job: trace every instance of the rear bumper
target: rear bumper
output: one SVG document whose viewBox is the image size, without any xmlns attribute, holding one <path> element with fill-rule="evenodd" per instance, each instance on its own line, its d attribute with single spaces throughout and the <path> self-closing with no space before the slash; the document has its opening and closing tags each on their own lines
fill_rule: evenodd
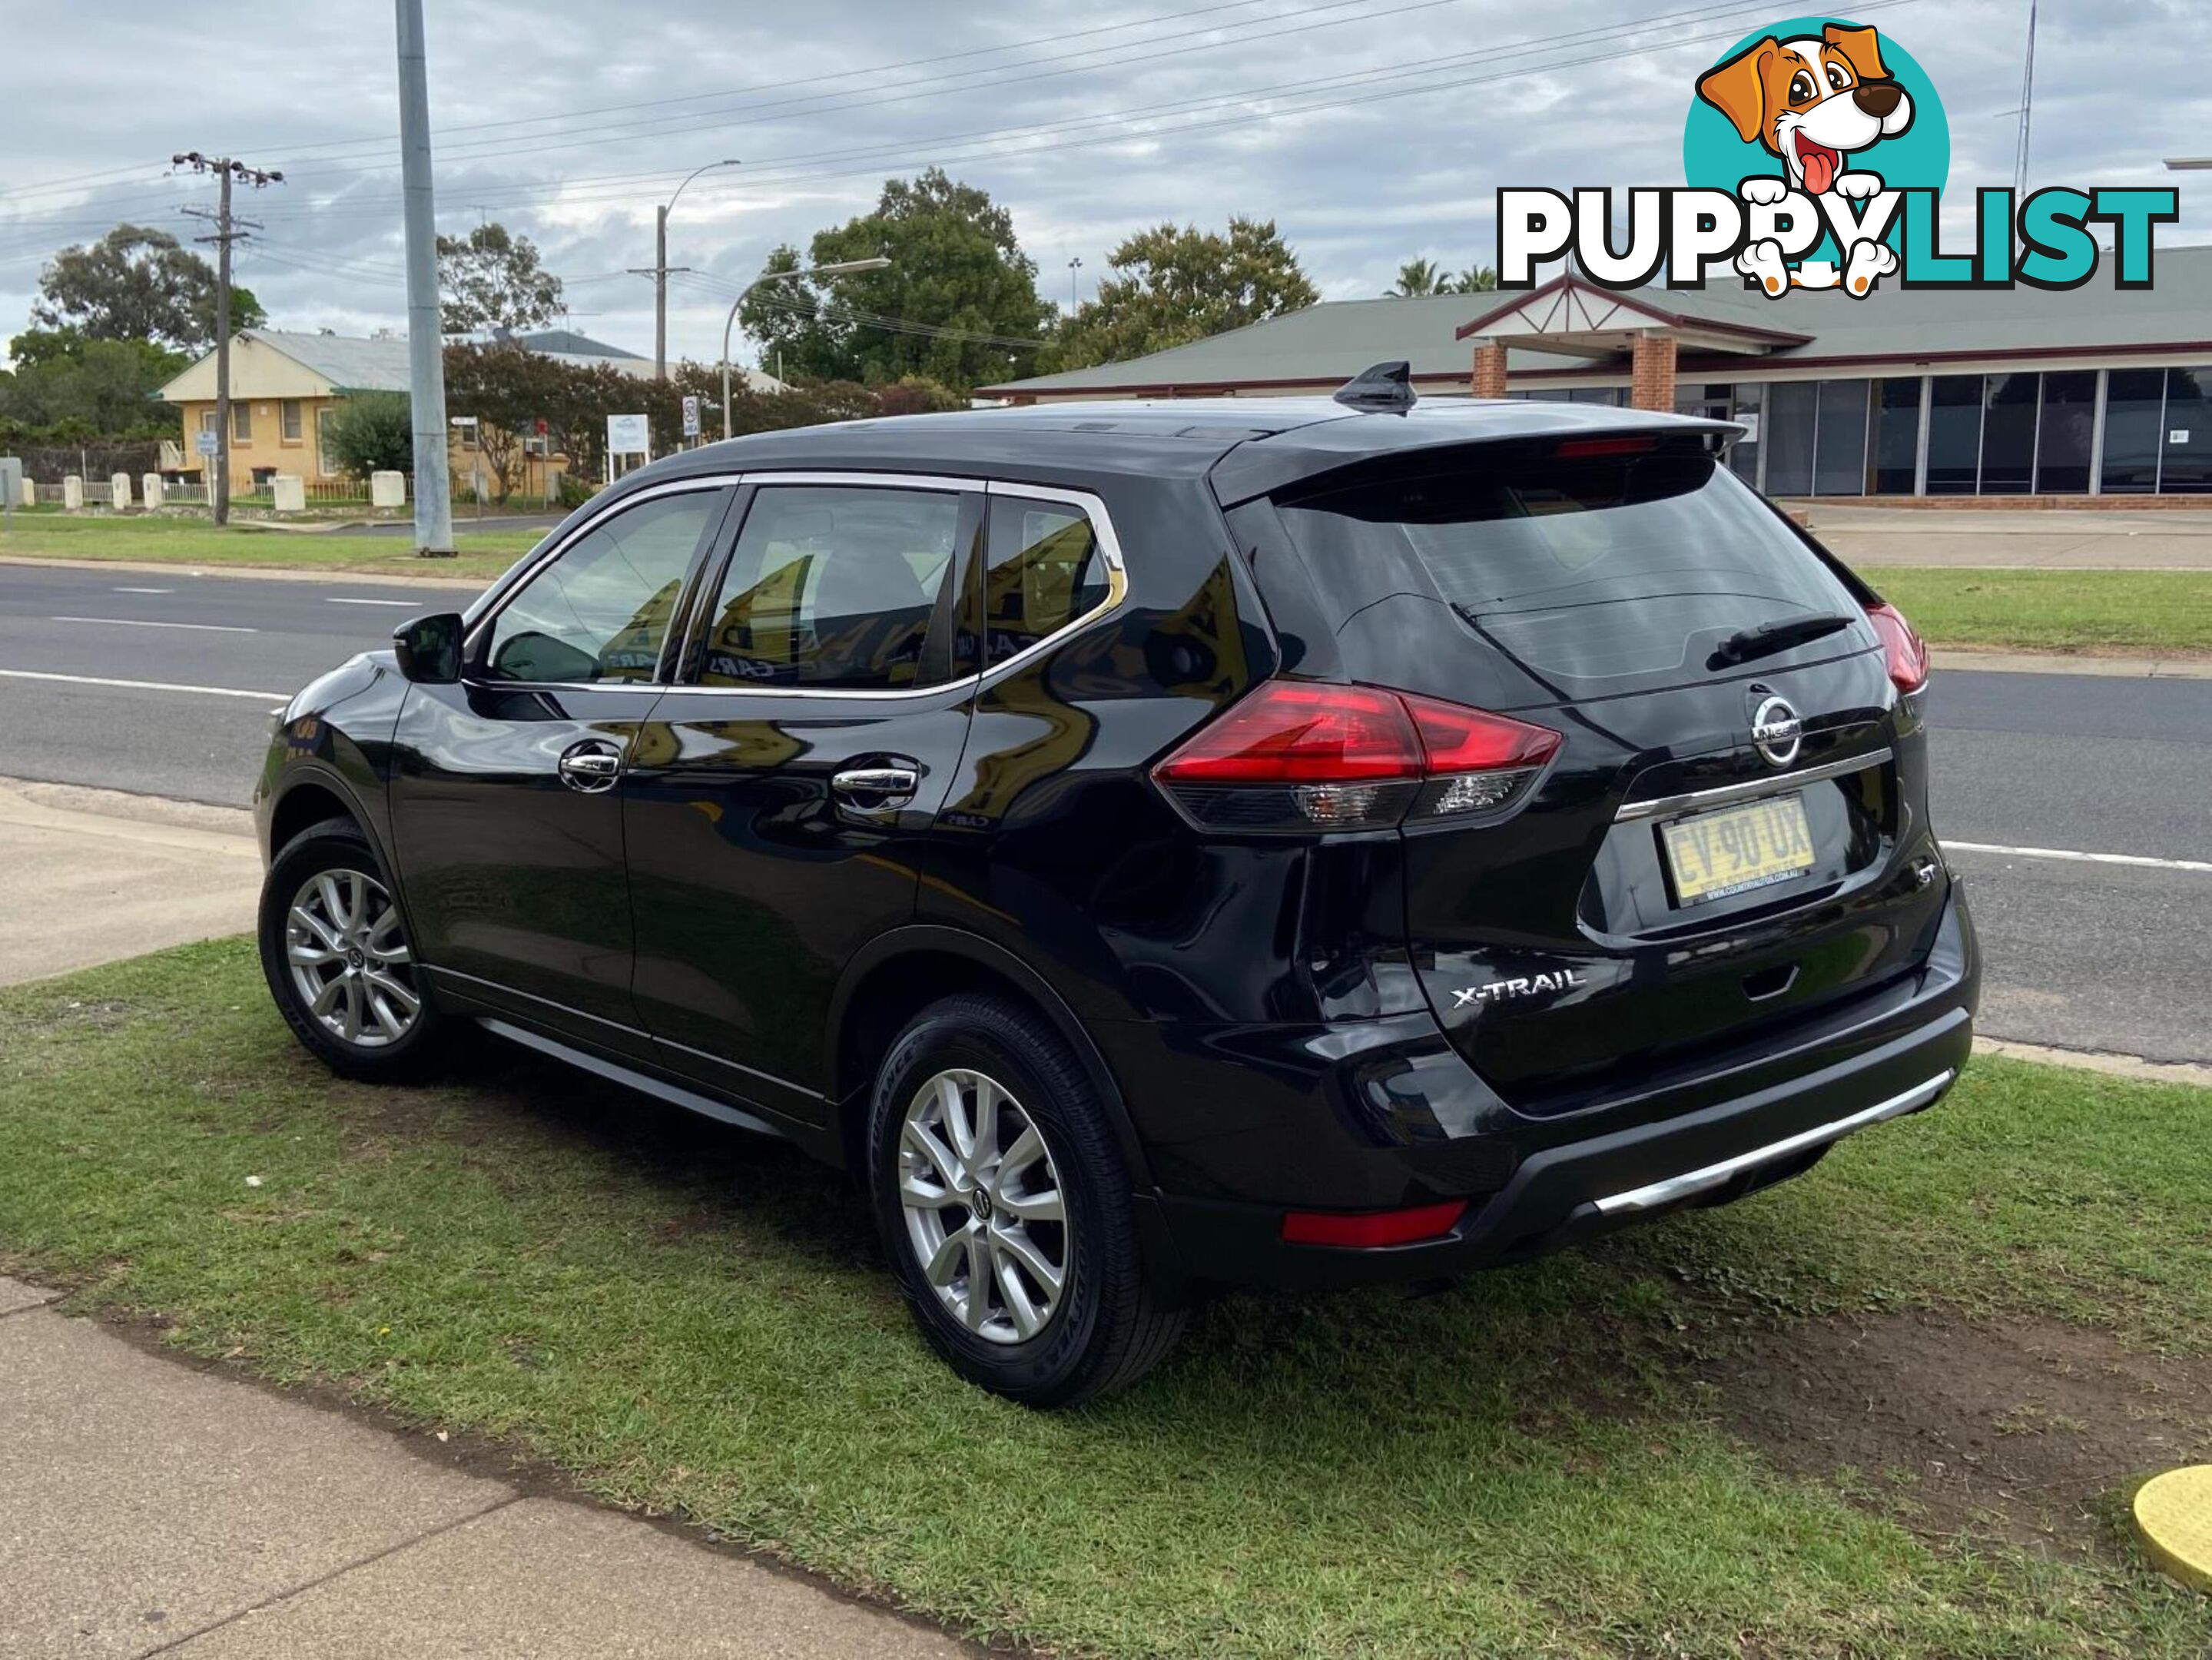
<svg viewBox="0 0 2212 1660">
<path fill-rule="evenodd" d="M 1954 889 L 1934 950 L 1919 974 L 1857 1013 L 1702 1079 L 1565 1120 L 1528 1118 L 1504 1107 L 1480 1114 L 1464 1135 L 1434 1136 L 1389 1147 L 1307 1148 L 1305 1157 L 1340 1167 L 1346 1210 L 1467 1198 L 1468 1208 L 1449 1235 L 1410 1245 L 1359 1250 L 1286 1243 L 1280 1236 L 1285 1207 L 1332 1207 L 1312 1178 L 1285 1180 L 1278 1194 L 1159 1194 L 1159 1213 L 1182 1274 L 1193 1281 L 1322 1287 L 1425 1280 L 1538 1255 L 1675 1208 L 1724 1202 L 1810 1168 L 1838 1139 L 1934 1104 L 1954 1083 L 1967 1060 L 1978 988 L 1978 961 L 1963 896 Z M 1277 1149 L 1277 1169 L 1304 1170 L 1295 1148 Z M 1329 1079 L 1340 1099 L 1359 1079 Z M 1364 1053 L 1358 1063 L 1372 1076 L 1376 1057 Z"/>
</svg>

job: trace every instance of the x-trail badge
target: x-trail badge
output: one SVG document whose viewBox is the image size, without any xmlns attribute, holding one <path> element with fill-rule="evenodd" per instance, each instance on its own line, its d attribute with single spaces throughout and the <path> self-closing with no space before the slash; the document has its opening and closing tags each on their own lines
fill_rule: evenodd
<svg viewBox="0 0 2212 1660">
<path fill-rule="evenodd" d="M 1803 724 L 1794 708 L 1780 696 L 1768 695 L 1757 703 L 1752 717 L 1751 734 L 1756 749 L 1762 757 L 1776 768 L 1787 767 L 1796 760 L 1801 746 Z"/>
</svg>

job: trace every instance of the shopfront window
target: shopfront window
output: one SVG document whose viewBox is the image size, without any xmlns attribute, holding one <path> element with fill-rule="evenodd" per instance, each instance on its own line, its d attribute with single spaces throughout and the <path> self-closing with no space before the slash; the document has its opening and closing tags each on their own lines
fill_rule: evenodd
<svg viewBox="0 0 2212 1660">
<path fill-rule="evenodd" d="M 1737 477 L 1747 483 L 1756 484 L 1762 439 L 1764 386 L 1753 384 L 1735 386 L 1731 418 L 1747 427 L 1747 436 L 1734 446 L 1729 453 L 1729 465 Z"/>
<path fill-rule="evenodd" d="M 2162 426 L 2159 489 L 2166 494 L 2212 492 L 2212 367 L 2167 370 Z"/>
<path fill-rule="evenodd" d="M 2108 373 L 2101 489 L 2107 494 L 2150 493 L 2156 489 L 2159 457 L 2164 437 L 2163 410 L 2166 373 L 2160 369 L 2112 370 Z"/>
<path fill-rule="evenodd" d="M 1771 384 L 1768 389 L 1767 417 L 1761 436 L 1768 449 L 1766 493 L 1774 497 L 1802 496 L 1812 492 L 1818 391 L 1817 382 L 1784 382 Z"/>
<path fill-rule="evenodd" d="M 1982 422 L 1982 377 L 1976 375 L 1935 376 L 1932 380 L 1929 425 L 1927 487 L 1929 495 L 1973 494 L 1977 487 Z"/>
<path fill-rule="evenodd" d="M 2039 376 L 2033 373 L 1985 376 L 1980 461 L 1979 492 L 1984 495 L 2028 494 L 2033 489 Z"/>
<path fill-rule="evenodd" d="M 1870 469 L 1872 491 L 1882 495 L 1912 495 L 1916 488 L 1923 382 L 1919 376 L 1887 378 L 1878 383 Z"/>
<path fill-rule="evenodd" d="M 2096 376 L 2094 370 L 2043 374 L 2037 441 L 2036 491 L 2044 494 L 2086 494 L 2088 489 L 2094 447 Z"/>
<path fill-rule="evenodd" d="M 1814 493 L 1820 496 L 1858 496 L 1866 492 L 1866 459 L 1869 383 L 1863 380 L 1822 381 L 1819 385 Z"/>
</svg>

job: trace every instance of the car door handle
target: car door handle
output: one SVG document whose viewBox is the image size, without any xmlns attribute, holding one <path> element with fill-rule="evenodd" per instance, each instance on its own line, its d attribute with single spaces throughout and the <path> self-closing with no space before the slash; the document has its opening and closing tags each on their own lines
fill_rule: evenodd
<svg viewBox="0 0 2212 1660">
<path fill-rule="evenodd" d="M 888 808 L 902 806 L 912 800 L 919 789 L 920 776 L 918 769 L 909 765 L 887 764 L 845 769 L 832 775 L 831 787 L 837 795 L 863 807 Z"/>
<path fill-rule="evenodd" d="M 581 793 L 600 793 L 611 788 L 617 781 L 623 759 L 618 746 L 606 741 L 593 739 L 574 745 L 562 754 L 556 768 L 563 784 Z"/>
</svg>

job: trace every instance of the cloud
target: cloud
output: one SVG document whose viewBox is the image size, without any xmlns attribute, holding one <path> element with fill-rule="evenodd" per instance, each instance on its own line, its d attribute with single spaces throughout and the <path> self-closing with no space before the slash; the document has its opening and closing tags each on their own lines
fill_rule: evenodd
<svg viewBox="0 0 2212 1660">
<path fill-rule="evenodd" d="M 1493 192 L 1502 184 L 1625 185 L 1674 181 L 1692 78 L 1732 40 L 1785 9 L 1570 0 L 1538 8 L 1468 0 L 1255 0 L 1242 4 L 1041 0 L 703 9 L 680 0 L 631 0 L 617 10 L 562 0 L 430 8 L 430 70 L 442 229 L 495 217 L 534 239 L 567 283 L 575 327 L 649 351 L 651 288 L 628 269 L 651 263 L 653 205 L 699 162 L 732 155 L 746 164 L 689 187 L 671 222 L 671 260 L 704 274 L 671 287 L 672 351 L 705 358 L 716 352 L 727 289 L 756 271 L 768 250 L 868 210 L 883 178 L 939 161 L 1008 205 L 1048 297 L 1066 301 L 1071 258 L 1085 293 L 1122 236 L 1164 219 L 1217 226 L 1235 212 L 1273 218 L 1332 298 L 1378 294 L 1416 254 L 1455 266 L 1492 258 Z M 108 0 L 95 37 L 72 8 L 33 9 L 11 22 L 11 58 L 40 71 L 12 81 L 6 119 L 10 181 L 0 192 L 0 332 L 27 315 L 41 258 L 128 217 L 190 232 L 179 208 L 212 198 L 206 182 L 166 174 L 170 153 L 194 148 L 285 169 L 289 181 L 240 203 L 263 226 L 239 270 L 283 326 L 359 331 L 404 320 L 392 33 L 376 8 L 234 3 L 183 27 L 173 6 Z M 2212 9 L 2176 3 L 2045 9 L 2038 47 L 2034 181 L 2172 184 L 2159 161 L 2212 127 L 2212 100 L 2197 68 L 2212 53 Z M 1911 0 L 1869 15 L 1934 75 L 1951 119 L 1954 188 L 2010 180 L 2026 16 L 2014 0 Z M 2180 242 L 2212 233 L 2212 196 L 2183 178 Z"/>
</svg>

